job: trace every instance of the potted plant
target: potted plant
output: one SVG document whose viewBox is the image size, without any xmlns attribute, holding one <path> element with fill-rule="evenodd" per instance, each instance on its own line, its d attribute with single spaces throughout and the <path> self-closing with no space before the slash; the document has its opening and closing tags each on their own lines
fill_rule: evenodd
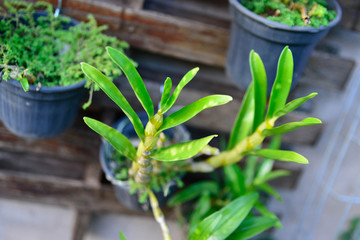
<svg viewBox="0 0 360 240">
<path fill-rule="evenodd" d="M 277 75 L 271 94 L 268 107 L 266 112 L 267 99 L 266 94 L 266 72 L 259 55 L 253 51 L 250 54 L 250 65 L 253 81 L 246 93 L 233 128 L 229 142 L 228 149 L 224 151 L 215 150 L 207 145 L 215 135 L 166 146 L 158 146 L 158 142 L 162 137 L 162 132 L 179 125 L 190 119 L 203 110 L 230 102 L 232 97 L 225 95 L 211 95 L 198 100 L 193 103 L 178 110 L 168 116 L 163 116 L 174 104 L 184 86 L 196 75 L 198 68 L 193 69 L 186 74 L 172 93 L 172 79 L 166 78 L 159 108 L 155 113 L 152 101 L 140 76 L 131 62 L 122 52 L 107 46 L 107 51 L 111 58 L 124 72 L 137 97 L 147 114 L 147 123 L 144 129 L 139 117 L 117 87 L 102 73 L 94 67 L 86 63 L 82 63 L 82 69 L 88 78 L 92 80 L 117 104 L 129 119 L 132 124 L 140 142 L 136 148 L 127 137 L 113 128 L 97 120 L 85 116 L 84 121 L 88 126 L 104 138 L 122 155 L 132 162 L 127 174 L 130 188 L 134 191 L 138 191 L 143 195 L 148 196 L 155 219 L 160 225 L 164 239 L 171 239 L 169 231 L 157 199 L 152 188 L 151 182 L 156 176 L 155 167 L 159 164 L 166 163 L 165 167 L 167 172 L 175 172 L 179 174 L 186 172 L 212 172 L 217 168 L 237 163 L 247 156 L 256 156 L 283 161 L 287 161 L 307 164 L 308 160 L 296 152 L 273 149 L 260 149 L 261 145 L 266 137 L 281 134 L 299 127 L 322 123 L 317 118 L 307 118 L 299 122 L 292 122 L 279 126 L 275 125 L 276 121 L 281 117 L 292 111 L 318 94 L 314 93 L 302 98 L 296 99 L 286 104 L 293 76 L 293 59 L 292 54 L 288 47 L 285 47 L 279 59 Z M 256 192 L 239 196 L 228 205 L 212 214 L 197 224 L 189 238 L 199 240 L 212 238 L 217 239 L 224 239 L 236 232 L 238 228 L 254 206 L 260 196 Z M 206 151 L 210 156 L 194 160 L 195 155 Z M 249 223 L 248 229 L 256 228 L 257 221 Z M 123 234 L 120 239 L 124 239 Z"/>
<path fill-rule="evenodd" d="M 241 89 L 245 90 L 251 82 L 251 75 L 249 71 L 248 58 L 249 52 L 253 49 L 261 55 L 265 65 L 268 78 L 268 86 L 272 86 L 276 73 L 276 64 L 273 60 L 274 55 L 279 55 L 284 47 L 288 45 L 293 53 L 294 61 L 294 71 L 293 88 L 296 84 L 298 78 L 301 74 L 315 46 L 328 32 L 333 27 L 340 21 L 342 13 L 340 6 L 335 0 L 309 0 L 307 1 L 299 0 L 229 0 L 232 17 L 231 33 L 227 56 L 226 68 L 226 72 L 229 78 L 238 85 Z"/>
<path fill-rule="evenodd" d="M 140 211 L 148 210 L 150 206 L 146 194 L 141 195 L 139 192 L 135 192 L 130 186 L 128 179 L 128 173 L 131 166 L 131 161 L 122 155 L 107 141 L 103 139 L 100 150 L 100 162 L 106 178 L 113 184 L 114 191 L 116 196 L 121 203 L 128 208 L 133 210 Z M 156 175 L 151 182 L 151 188 L 154 189 L 160 206 L 163 206 L 168 198 L 178 184 L 182 186 L 181 177 L 175 172 L 171 171 L 167 171 L 166 163 L 160 163 L 155 166 Z M 157 147 L 164 146 L 168 146 L 174 143 L 186 142 L 190 140 L 190 134 L 184 125 L 180 125 L 164 131 L 160 139 L 157 144 Z M 127 117 L 123 117 L 116 122 L 112 127 L 129 139 L 136 148 L 139 144 L 138 138 L 133 126 Z M 141 112 L 136 115 L 138 115 L 143 125 L 147 123 L 147 112 Z M 163 193 L 166 192 L 166 197 Z"/>
<path fill-rule="evenodd" d="M 5 0 L 4 8 L 0 8 L 0 69 L 1 73 L 0 94 L 0 117 L 5 126 L 12 132 L 22 137 L 29 138 L 47 138 L 57 136 L 67 129 L 74 121 L 85 90 L 84 86 L 90 89 L 90 97 L 96 87 L 90 82 L 86 82 L 84 76 L 78 63 L 82 61 L 88 61 L 100 67 L 113 79 L 121 74 L 120 70 L 106 60 L 106 54 L 103 47 L 110 44 L 122 50 L 128 48 L 128 44 L 113 37 L 109 37 L 101 32 L 108 27 L 104 26 L 98 27 L 94 17 L 88 16 L 89 22 L 77 22 L 67 17 L 62 16 L 54 17 L 52 4 L 41 2 L 33 4 L 17 1 Z"/>
</svg>

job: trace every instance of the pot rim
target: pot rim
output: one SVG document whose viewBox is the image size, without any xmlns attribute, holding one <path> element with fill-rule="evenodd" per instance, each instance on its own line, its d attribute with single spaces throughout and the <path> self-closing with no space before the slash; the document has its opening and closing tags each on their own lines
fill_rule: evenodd
<svg viewBox="0 0 360 240">
<path fill-rule="evenodd" d="M 240 2 L 242 0 L 229 0 L 231 6 L 249 18 L 255 21 L 271 28 L 288 31 L 297 32 L 305 32 L 316 33 L 325 30 L 329 29 L 338 24 L 341 19 L 342 15 L 342 11 L 340 6 L 338 2 L 335 0 L 329 0 L 326 2 L 332 2 L 334 5 L 334 9 L 336 12 L 336 18 L 330 22 L 328 26 L 321 26 L 317 28 L 310 26 L 291 26 L 277 22 L 269 20 L 255 13 L 243 6 Z"/>
<path fill-rule="evenodd" d="M 82 81 L 69 85 L 65 86 L 58 86 L 60 85 L 54 86 L 50 86 L 52 87 L 46 86 L 42 86 L 38 91 L 37 89 L 37 85 L 29 85 L 29 89 L 28 92 L 32 92 L 51 93 L 58 93 L 70 91 L 76 89 L 81 88 L 85 86 L 86 80 L 82 80 Z M 3 80 L 0 81 L 10 84 L 15 87 L 18 88 L 22 89 L 25 92 L 20 82 L 20 81 L 12 79 L 6 80 L 1 79 Z"/>
</svg>

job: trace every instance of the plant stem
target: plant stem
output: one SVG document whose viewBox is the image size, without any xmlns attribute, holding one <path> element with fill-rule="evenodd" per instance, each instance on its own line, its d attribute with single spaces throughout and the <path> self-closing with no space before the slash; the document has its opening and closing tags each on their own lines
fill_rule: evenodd
<svg viewBox="0 0 360 240">
<path fill-rule="evenodd" d="M 150 188 L 147 189 L 149 194 L 150 202 L 154 216 L 155 220 L 159 223 L 162 231 L 163 237 L 164 240 L 171 240 L 171 238 L 169 230 L 167 225 L 166 224 L 164 216 L 162 211 L 159 206 L 158 201 L 155 195 L 152 191 Z"/>
<path fill-rule="evenodd" d="M 211 158 L 206 159 L 206 163 L 210 164 L 214 168 L 216 168 L 236 163 L 244 157 L 243 153 L 253 149 L 263 142 L 265 137 L 261 134 L 263 130 L 273 128 L 276 118 L 274 118 L 265 121 L 257 128 L 253 134 L 247 137 L 241 141 L 232 149 L 228 151 L 223 152 L 218 155 L 210 157 Z"/>
</svg>

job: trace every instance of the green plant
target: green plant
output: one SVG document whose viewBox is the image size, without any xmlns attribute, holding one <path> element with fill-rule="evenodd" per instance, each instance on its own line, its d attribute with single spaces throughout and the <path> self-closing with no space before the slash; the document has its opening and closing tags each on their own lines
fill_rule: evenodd
<svg viewBox="0 0 360 240">
<path fill-rule="evenodd" d="M 164 239 L 171 239 L 165 220 L 156 198 L 150 186 L 151 179 L 156 174 L 152 167 L 160 162 L 175 162 L 185 160 L 180 168 L 176 164 L 172 169 L 170 164 L 167 171 L 211 172 L 217 168 L 237 163 L 247 156 L 254 156 L 306 164 L 308 160 L 296 152 L 273 149 L 260 149 L 259 147 L 267 136 L 283 134 L 299 127 L 322 123 L 317 118 L 307 118 L 300 122 L 292 122 L 279 126 L 275 126 L 275 122 L 281 117 L 292 111 L 318 94 L 313 93 L 305 97 L 294 100 L 286 104 L 292 80 L 293 68 L 293 59 L 291 51 L 286 47 L 279 58 L 277 75 L 271 93 L 267 110 L 267 86 L 264 66 L 259 55 L 253 51 L 250 54 L 250 65 L 253 81 L 246 93 L 237 118 L 234 125 L 227 150 L 222 152 L 212 151 L 212 156 L 199 161 L 191 159 L 204 149 L 215 135 L 172 145 L 165 147 L 157 148 L 157 143 L 163 131 L 183 123 L 190 119 L 203 110 L 224 104 L 232 100 L 231 96 L 221 95 L 213 95 L 202 98 L 164 118 L 164 115 L 175 103 L 183 87 L 193 79 L 199 69 L 195 68 L 187 73 L 172 92 L 172 80 L 168 77 L 164 83 L 164 89 L 158 111 L 155 113 L 152 101 L 141 78 L 131 61 L 122 52 L 107 46 L 107 51 L 113 61 L 120 67 L 127 77 L 133 89 L 136 96 L 148 115 L 149 121 L 144 128 L 138 116 L 120 91 L 107 77 L 94 67 L 86 63 L 81 64 L 83 70 L 87 77 L 95 82 L 122 110 L 132 123 L 141 142 L 136 149 L 126 137 L 111 127 L 94 119 L 85 117 L 84 121 L 89 127 L 109 141 L 116 150 L 131 161 L 128 177 L 139 186 L 138 191 L 147 192 L 149 197 L 155 219 L 160 223 Z M 258 197 L 257 192 L 236 198 L 231 204 L 212 214 L 197 225 L 190 239 L 224 239 L 234 232 L 244 219 L 257 201 Z"/>
<path fill-rule="evenodd" d="M 67 86 L 85 80 L 85 76 L 81 69 L 79 63 L 85 61 L 102 69 L 102 71 L 113 79 L 122 73 L 113 62 L 108 61 L 107 55 L 104 49 L 106 45 L 111 45 L 122 51 L 130 46 L 127 43 L 106 35 L 102 33 L 108 26 L 98 26 L 95 18 L 91 15 L 88 16 L 88 22 L 82 22 L 70 27 L 71 19 L 63 16 L 54 17 L 52 4 L 44 2 L 37 2 L 33 4 L 20 1 L 14 1 L 4 0 L 4 8 L 0 8 L 0 70 L 4 72 L 2 76 L 5 81 L 11 78 L 20 81 L 25 91 L 29 90 L 29 84 L 34 84 L 39 86 Z M 88 80 L 85 87 L 93 89 L 95 84 Z M 37 10 L 44 10 L 46 14 L 36 15 Z"/>
<path fill-rule="evenodd" d="M 222 168 L 222 174 L 220 177 L 216 175 L 212 175 L 213 180 L 209 180 L 193 183 L 169 199 L 168 206 L 177 207 L 187 202 L 193 202 L 192 207 L 179 218 L 189 222 L 189 235 L 190 237 L 201 221 L 215 212 L 219 211 L 238 198 L 247 194 L 258 193 L 265 193 L 273 196 L 282 202 L 281 196 L 266 182 L 273 179 L 289 175 L 289 172 L 284 170 L 277 170 L 271 171 L 275 160 L 269 159 L 263 159 L 261 162 L 257 156 L 253 156 L 246 159 L 246 164 L 243 170 L 236 164 L 229 165 Z M 268 210 L 265 206 L 264 199 L 258 198 L 253 206 L 258 212 L 250 211 L 244 220 L 234 232 L 227 238 L 232 239 L 245 239 L 250 238 L 267 229 L 274 226 L 281 228 L 282 226 L 277 216 Z M 270 149 L 279 149 L 281 142 L 281 135 L 275 135 L 269 146 Z"/>
<path fill-rule="evenodd" d="M 331 20 L 335 19 L 336 14 L 335 11 L 329 10 L 327 8 L 327 2 L 324 0 L 243 0 L 239 2 L 245 6 L 245 7 L 259 15 L 260 15 L 270 20 L 286 24 L 290 26 L 312 26 L 318 28 L 322 25 L 323 26 L 327 26 Z"/>
</svg>

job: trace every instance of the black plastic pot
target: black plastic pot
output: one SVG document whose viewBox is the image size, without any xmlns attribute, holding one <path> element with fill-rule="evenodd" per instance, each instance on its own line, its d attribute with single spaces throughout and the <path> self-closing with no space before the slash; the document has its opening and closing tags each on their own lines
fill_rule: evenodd
<svg viewBox="0 0 360 240">
<path fill-rule="evenodd" d="M 31 85 L 28 92 L 24 91 L 19 81 L 14 80 L 0 81 L 0 117 L 5 126 L 13 133 L 21 137 L 33 139 L 54 137 L 59 135 L 71 126 L 75 119 L 85 90 L 84 87 L 85 81 L 80 82 L 69 86 L 41 87 L 38 92 L 35 85 Z"/>
<path fill-rule="evenodd" d="M 329 9 L 336 11 L 336 18 L 330 22 L 328 26 L 320 26 L 319 28 L 298 26 L 290 26 L 269 20 L 256 14 L 245 7 L 237 0 L 229 0 L 232 17 L 231 33 L 227 56 L 226 71 L 229 78 L 242 90 L 246 90 L 252 79 L 249 64 L 249 54 L 252 49 L 259 54 L 263 61 L 266 70 L 268 82 L 268 93 L 270 93 L 271 87 L 275 79 L 277 67 L 277 60 L 281 52 L 285 46 L 289 46 L 293 54 L 294 62 L 294 74 L 292 88 L 296 85 L 298 78 L 301 74 L 315 46 L 328 32 L 333 27 L 340 21 L 342 13 L 340 6 L 335 0 L 327 0 Z"/>
<path fill-rule="evenodd" d="M 132 210 L 141 211 L 147 210 L 151 208 L 149 202 L 144 204 L 140 204 L 138 200 L 138 193 L 130 194 L 130 189 L 127 181 L 120 181 L 115 178 L 115 169 L 118 169 L 119 167 L 116 161 L 113 156 L 115 150 L 107 140 L 103 140 L 100 151 L 100 160 L 102 168 L 108 181 L 112 183 L 115 194 L 120 203 Z M 190 135 L 187 129 L 182 125 L 169 129 L 164 132 L 167 137 L 177 142 L 182 142 L 190 140 Z M 127 117 L 122 118 L 113 125 L 113 127 L 130 139 L 137 139 L 137 136 L 132 124 Z M 154 192 L 159 202 L 159 207 L 163 206 L 166 202 L 166 200 L 170 197 L 172 192 L 174 192 L 176 186 L 175 182 L 170 183 L 169 194 L 165 197 L 162 191 L 158 192 Z M 148 118 L 146 112 L 140 112 L 139 116 L 144 126 L 147 122 Z"/>
</svg>

